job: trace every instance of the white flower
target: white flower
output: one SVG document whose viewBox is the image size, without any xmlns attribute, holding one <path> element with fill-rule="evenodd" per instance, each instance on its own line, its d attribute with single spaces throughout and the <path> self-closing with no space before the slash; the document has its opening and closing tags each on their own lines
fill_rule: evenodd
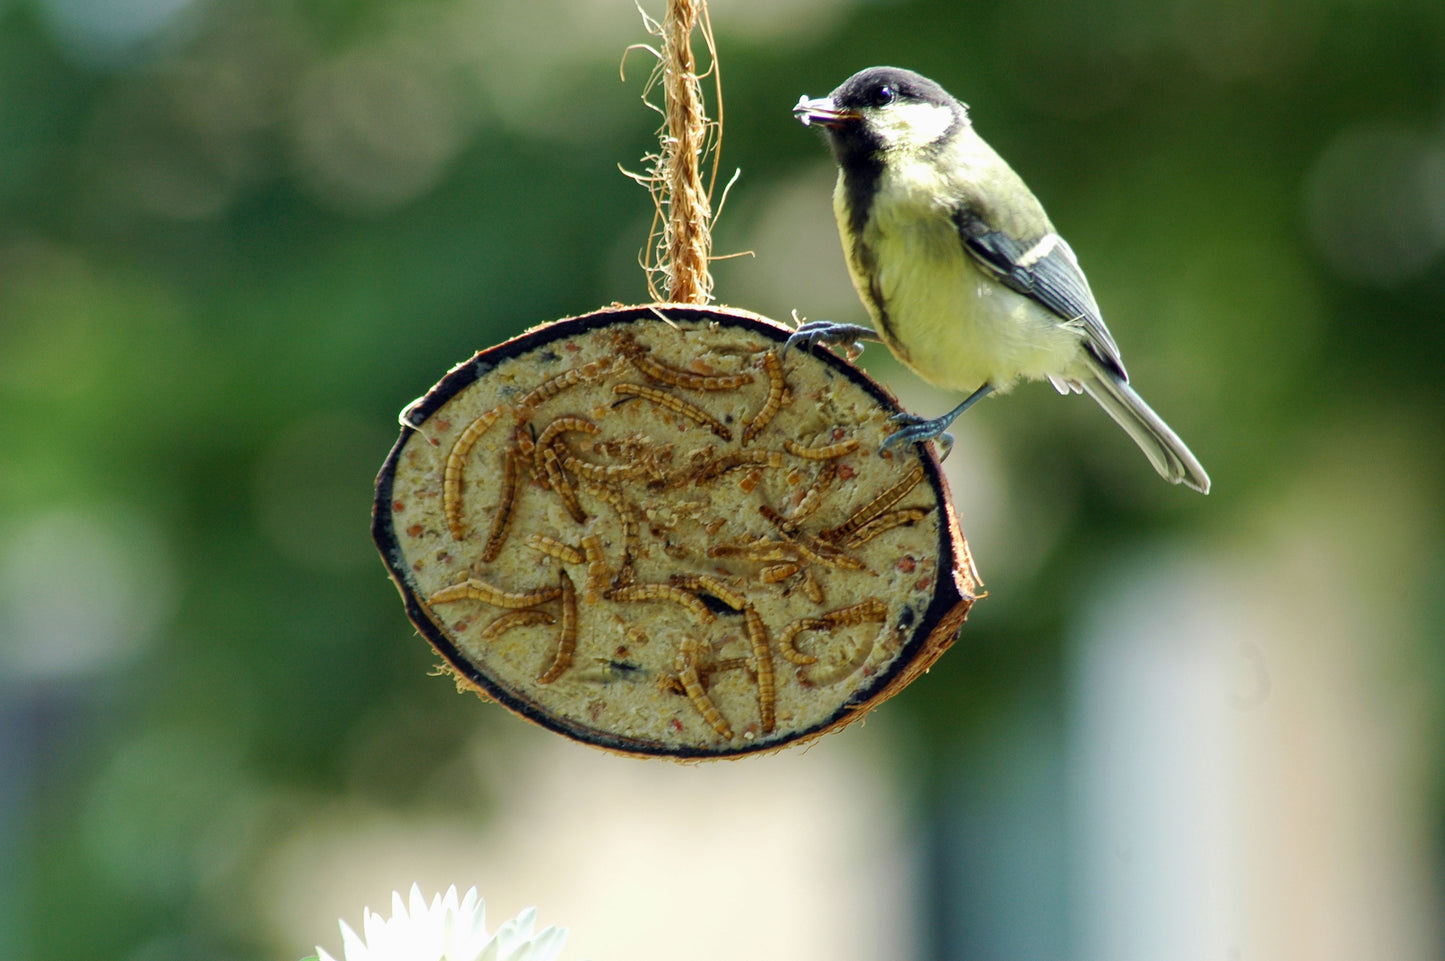
<svg viewBox="0 0 1445 961">
<path fill-rule="evenodd" d="M 459 902 L 455 885 L 426 903 L 418 885 L 412 885 L 408 906 L 398 891 L 393 894 L 391 919 L 365 909 L 363 923 L 364 937 L 357 935 L 344 921 L 340 921 L 345 961 L 554 961 L 565 943 L 568 929 L 551 926 L 535 934 L 536 908 L 530 908 L 500 926 L 493 936 L 485 927 L 485 903 L 472 887 Z M 318 947 L 318 961 L 337 961 L 326 952 Z"/>
</svg>

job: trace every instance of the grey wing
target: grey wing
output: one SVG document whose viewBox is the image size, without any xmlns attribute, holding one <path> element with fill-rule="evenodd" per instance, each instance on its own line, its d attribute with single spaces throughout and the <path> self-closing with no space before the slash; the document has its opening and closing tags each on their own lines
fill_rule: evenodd
<svg viewBox="0 0 1445 961">
<path fill-rule="evenodd" d="M 955 222 L 965 249 L 988 275 L 1006 286 L 1036 301 L 1061 318 L 1065 324 L 1076 326 L 1082 331 L 1086 345 L 1098 360 L 1124 380 L 1128 379 L 1116 344 L 1106 326 L 1084 275 L 1071 248 L 1061 236 L 1052 232 L 1028 241 L 1020 241 L 987 227 L 977 216 L 965 209 L 955 214 Z"/>
</svg>

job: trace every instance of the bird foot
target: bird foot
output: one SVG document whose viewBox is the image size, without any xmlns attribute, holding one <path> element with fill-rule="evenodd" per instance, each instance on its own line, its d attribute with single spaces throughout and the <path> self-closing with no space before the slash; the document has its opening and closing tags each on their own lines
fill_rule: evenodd
<svg viewBox="0 0 1445 961">
<path fill-rule="evenodd" d="M 954 436 L 946 431 L 955 417 L 948 415 L 930 419 L 907 413 L 894 414 L 889 420 L 894 424 L 907 425 L 886 437 L 880 448 L 880 452 L 902 444 L 918 443 L 934 440 L 938 443 L 940 461 L 946 459 L 954 444 Z"/>
<path fill-rule="evenodd" d="M 842 346 L 849 360 L 857 359 L 863 349 L 862 341 L 875 341 L 879 338 L 873 329 L 864 326 L 820 320 L 807 322 L 799 326 L 788 338 L 784 345 L 783 356 L 794 346 L 801 344 L 810 352 L 819 344 L 831 347 Z"/>
</svg>

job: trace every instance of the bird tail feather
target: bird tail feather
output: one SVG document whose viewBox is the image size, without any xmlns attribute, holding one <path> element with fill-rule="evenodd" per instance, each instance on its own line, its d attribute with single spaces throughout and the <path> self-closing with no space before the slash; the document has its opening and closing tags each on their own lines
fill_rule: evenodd
<svg viewBox="0 0 1445 961">
<path fill-rule="evenodd" d="M 1171 483 L 1181 483 L 1202 493 L 1209 493 L 1210 480 L 1203 467 L 1179 437 L 1119 375 L 1091 359 L 1090 376 L 1080 378 L 1081 386 L 1130 436 L 1143 451 L 1159 474 Z"/>
</svg>

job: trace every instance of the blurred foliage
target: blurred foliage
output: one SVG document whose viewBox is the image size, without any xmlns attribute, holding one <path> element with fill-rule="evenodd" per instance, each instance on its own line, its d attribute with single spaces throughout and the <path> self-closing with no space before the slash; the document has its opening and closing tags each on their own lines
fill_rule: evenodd
<svg viewBox="0 0 1445 961">
<path fill-rule="evenodd" d="M 485 810 L 484 787 L 457 803 L 446 766 L 470 731 L 512 724 L 426 676 L 435 659 L 411 630 L 367 538 L 370 488 L 405 404 L 472 352 L 539 322 L 646 295 L 637 261 L 651 212 L 647 196 L 620 173 L 654 145 L 655 117 L 637 101 L 650 62 L 635 53 L 618 80 L 623 47 L 646 39 L 631 2 L 440 0 L 10 0 L 0 11 L 0 757 L 19 786 L 0 794 L 0 956 L 24 958 L 260 958 L 271 948 L 243 916 L 259 842 L 303 810 L 346 792 L 404 811 L 458 803 Z M 1246 529 L 1299 474 L 1373 450 L 1361 437 L 1393 438 L 1355 469 L 1423 477 L 1417 535 L 1438 562 L 1445 377 L 1445 7 L 1436 0 L 1104 0 L 1100 3 L 798 0 L 714 10 L 727 100 L 723 170 L 743 169 L 718 229 L 718 248 L 757 254 L 718 266 L 720 300 L 782 317 L 852 300 L 846 288 L 823 290 L 811 265 L 827 260 L 842 278 L 836 241 L 763 244 L 771 210 L 799 188 L 827 224 L 826 151 L 788 113 L 799 94 L 820 95 L 862 65 L 897 62 L 934 77 L 972 104 L 976 125 L 1024 174 L 1081 256 L 1138 385 L 1198 452 L 1216 482 L 1208 500 L 1164 486 L 1108 420 L 1037 385 L 970 415 L 998 458 L 1000 505 L 978 504 L 977 525 L 1003 527 L 975 547 L 991 591 L 955 650 L 889 710 L 912 715 L 928 744 L 910 775 L 935 789 L 929 757 L 966 746 L 1021 704 L 1058 724 L 1064 631 L 1085 570 L 1135 542 L 1210 540 Z M 1420 584 L 1420 630 L 1439 641 L 1440 578 Z M 875 349 L 865 359 L 901 391 L 909 379 Z M 1439 647 L 1423 664 L 1441 704 Z"/>
</svg>

